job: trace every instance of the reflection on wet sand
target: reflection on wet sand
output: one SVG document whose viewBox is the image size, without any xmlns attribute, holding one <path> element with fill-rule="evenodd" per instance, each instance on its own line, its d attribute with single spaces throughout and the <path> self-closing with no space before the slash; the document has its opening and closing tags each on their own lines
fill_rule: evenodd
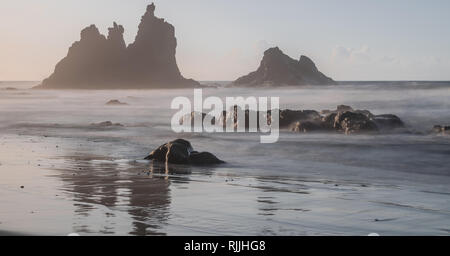
<svg viewBox="0 0 450 256">
<path fill-rule="evenodd" d="M 291 176 L 266 173 L 257 168 L 249 172 L 243 167 L 231 164 L 215 167 L 191 167 L 175 165 L 155 164 L 146 161 L 132 160 L 140 157 L 116 158 L 107 152 L 107 147 L 98 142 L 79 147 L 79 143 L 63 143 L 55 138 L 49 137 L 3 136 L 0 145 L 0 175 L 5 185 L 1 186 L 0 230 L 36 234 L 64 235 L 74 232 L 84 235 L 217 235 L 331 235 L 354 234 L 363 235 L 374 232 L 384 235 L 399 234 L 448 234 L 447 221 L 449 215 L 448 204 L 448 189 L 420 186 L 416 190 L 397 184 L 373 182 L 369 180 L 336 179 L 332 177 L 304 175 Z M 298 173 L 306 171 L 298 167 Z M 27 155 L 27 161 L 22 160 Z"/>
<path fill-rule="evenodd" d="M 104 207 L 109 210 L 103 211 L 102 221 L 104 226 L 100 232 L 104 234 L 115 234 L 116 223 L 112 220 L 118 214 L 125 212 L 132 218 L 130 235 L 166 235 L 159 231 L 169 217 L 169 209 L 171 201 L 170 193 L 171 175 L 176 174 L 179 180 L 187 181 L 186 177 L 179 177 L 190 173 L 190 168 L 170 166 L 156 163 L 145 164 L 136 162 L 132 165 L 120 163 L 105 159 L 85 159 L 71 158 L 66 160 L 66 168 L 60 170 L 59 176 L 65 184 L 64 191 L 73 195 L 74 206 L 76 207 L 75 214 L 77 218 L 73 224 L 75 232 L 92 233 L 97 232 L 89 229 L 92 225 L 86 224 L 92 212 L 100 207 Z"/>
</svg>

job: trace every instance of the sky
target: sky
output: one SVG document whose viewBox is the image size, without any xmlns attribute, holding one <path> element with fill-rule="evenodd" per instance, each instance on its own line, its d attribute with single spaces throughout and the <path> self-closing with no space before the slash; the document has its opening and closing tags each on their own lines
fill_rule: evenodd
<svg viewBox="0 0 450 256">
<path fill-rule="evenodd" d="M 163 18 L 174 26 L 178 42 L 177 61 L 182 74 L 186 77 L 202 81 L 211 80 L 233 80 L 256 69 L 266 48 L 277 46 L 286 54 L 296 59 L 303 55 L 310 56 L 322 72 L 336 80 L 450 80 L 450 1 L 446 0 L 370 0 L 300 0 L 292 1 L 244 0 L 240 1 L 224 0 L 156 0 L 156 16 Z M 126 44 L 133 42 L 140 19 L 150 1 L 138 0 L 0 0 L 0 81 L 23 80 L 41 81 L 53 72 L 55 64 L 66 55 L 71 44 L 79 39 L 81 29 L 95 23 L 104 35 L 114 21 L 124 26 Z"/>
</svg>

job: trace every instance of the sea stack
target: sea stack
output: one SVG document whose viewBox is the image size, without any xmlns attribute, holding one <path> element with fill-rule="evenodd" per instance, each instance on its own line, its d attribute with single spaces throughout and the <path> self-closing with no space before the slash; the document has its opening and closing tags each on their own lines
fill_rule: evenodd
<svg viewBox="0 0 450 256">
<path fill-rule="evenodd" d="M 318 70 L 316 66 L 312 60 L 306 56 L 301 56 L 299 60 L 293 59 L 282 52 L 277 46 L 273 48 L 270 48 L 264 52 L 264 56 L 257 70 L 239 78 L 231 84 L 234 86 L 250 86 L 252 87 L 268 85 L 273 86 L 296 85 L 332 85 L 337 83 L 334 80 L 326 76 Z"/>
<path fill-rule="evenodd" d="M 107 37 L 101 34 L 96 26 L 92 25 L 82 30 L 80 40 L 74 43 L 69 49 L 67 56 L 60 61 L 56 66 L 53 74 L 42 82 L 37 88 L 46 89 L 140 89 L 163 88 L 179 88 L 200 86 L 199 83 L 191 79 L 185 79 L 181 74 L 176 62 L 176 51 L 177 41 L 175 37 L 175 30 L 173 26 L 162 19 L 155 16 L 155 6 L 152 2 L 147 9 L 140 22 L 138 32 L 134 42 L 126 46 L 123 36 L 124 28 L 114 22 Z"/>
</svg>

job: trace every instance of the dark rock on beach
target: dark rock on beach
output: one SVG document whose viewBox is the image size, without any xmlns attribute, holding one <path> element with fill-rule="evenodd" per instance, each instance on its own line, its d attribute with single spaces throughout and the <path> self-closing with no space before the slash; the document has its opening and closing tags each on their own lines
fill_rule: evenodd
<svg viewBox="0 0 450 256">
<path fill-rule="evenodd" d="M 35 88 L 50 89 L 129 89 L 172 88 L 195 87 L 200 85 L 197 81 L 183 78 L 176 63 L 176 50 L 177 44 L 174 27 L 163 19 L 155 16 L 155 4 L 150 4 L 142 17 L 134 43 L 126 46 L 123 36 L 125 29 L 114 22 L 112 27 L 108 29 L 108 34 L 105 38 L 95 25 L 90 25 L 81 31 L 81 38 L 70 47 L 67 56 L 56 65 L 54 73 Z"/>
<path fill-rule="evenodd" d="M 208 152 L 198 152 L 194 150 L 190 142 L 186 140 L 182 139 L 177 139 L 162 145 L 150 153 L 145 159 L 150 160 L 161 162 L 176 164 L 199 165 L 211 165 L 225 163 L 214 155 Z"/>
<path fill-rule="evenodd" d="M 313 61 L 309 58 L 302 55 L 299 60 L 293 59 L 282 52 L 278 47 L 268 49 L 264 53 L 264 55 L 259 67 L 257 70 L 239 78 L 231 84 L 234 86 L 252 86 L 250 87 L 268 85 L 272 86 L 295 85 L 331 85 L 336 84 L 336 82 L 319 71 Z"/>
</svg>

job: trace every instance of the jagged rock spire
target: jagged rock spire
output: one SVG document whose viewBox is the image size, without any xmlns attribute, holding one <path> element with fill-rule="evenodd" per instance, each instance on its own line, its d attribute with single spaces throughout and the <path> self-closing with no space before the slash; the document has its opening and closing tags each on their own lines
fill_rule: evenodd
<svg viewBox="0 0 450 256">
<path fill-rule="evenodd" d="M 119 48 L 125 49 L 126 47 L 126 45 L 123 37 L 124 29 L 122 25 L 117 25 L 117 23 L 115 22 L 113 22 L 113 27 L 109 28 L 108 29 L 108 34 L 107 38 L 109 42 L 113 45 L 118 47 Z"/>
<path fill-rule="evenodd" d="M 153 16 L 154 16 L 154 13 L 156 8 L 153 2 L 151 3 L 153 4 L 148 5 L 146 11 L 148 13 Z"/>
<path fill-rule="evenodd" d="M 124 28 L 115 22 L 112 27 L 108 29 L 107 37 L 101 34 L 96 26 L 92 25 L 82 30 L 80 41 L 75 42 L 69 50 L 68 55 L 56 65 L 54 73 L 42 82 L 41 88 L 69 88 L 92 89 L 131 88 L 174 88 L 199 86 L 198 82 L 183 77 L 178 68 L 175 57 L 177 42 L 175 36 L 175 30 L 173 26 L 162 19 L 154 16 L 155 4 L 148 5 L 145 13 L 142 17 L 136 37 L 134 42 L 127 47 L 123 38 Z"/>
</svg>

